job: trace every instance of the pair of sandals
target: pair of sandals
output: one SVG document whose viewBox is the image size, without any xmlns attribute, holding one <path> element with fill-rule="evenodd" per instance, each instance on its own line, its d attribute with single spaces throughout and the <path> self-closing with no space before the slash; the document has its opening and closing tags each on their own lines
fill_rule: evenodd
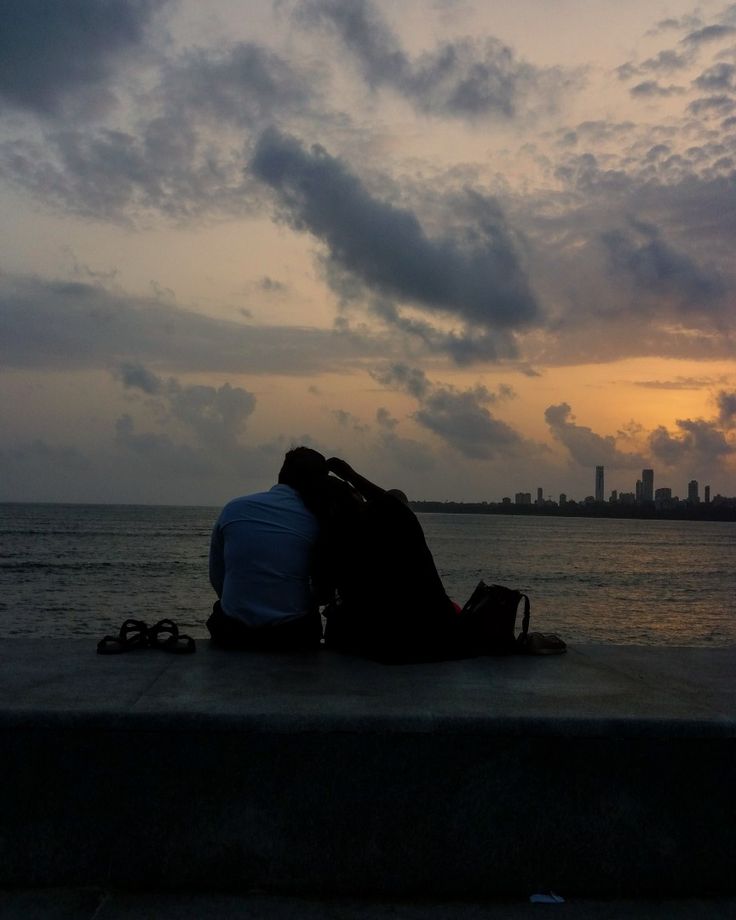
<svg viewBox="0 0 736 920">
<path fill-rule="evenodd" d="M 151 648 L 177 654 L 187 654 L 196 652 L 195 640 L 190 636 L 180 633 L 176 624 L 170 619 L 162 619 L 149 628 L 142 620 L 127 619 L 122 625 L 117 636 L 105 636 L 97 645 L 97 654 L 118 654 L 135 650 Z"/>
</svg>

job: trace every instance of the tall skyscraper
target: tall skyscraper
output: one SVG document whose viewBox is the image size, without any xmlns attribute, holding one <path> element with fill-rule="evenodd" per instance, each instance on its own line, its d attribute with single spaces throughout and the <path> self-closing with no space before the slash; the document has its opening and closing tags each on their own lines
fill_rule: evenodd
<svg viewBox="0 0 736 920">
<path fill-rule="evenodd" d="M 706 485 L 704 489 L 704 500 L 706 504 L 710 504 L 710 485 Z"/>
<path fill-rule="evenodd" d="M 652 502 L 654 499 L 654 471 L 651 469 L 642 469 L 642 493 L 641 500 L 644 502 Z"/>
<path fill-rule="evenodd" d="M 688 484 L 688 502 L 695 504 L 699 503 L 699 497 L 698 480 L 691 480 Z"/>
<path fill-rule="evenodd" d="M 604 466 L 600 465 L 596 466 L 595 479 L 595 498 L 596 502 L 604 502 Z"/>
</svg>

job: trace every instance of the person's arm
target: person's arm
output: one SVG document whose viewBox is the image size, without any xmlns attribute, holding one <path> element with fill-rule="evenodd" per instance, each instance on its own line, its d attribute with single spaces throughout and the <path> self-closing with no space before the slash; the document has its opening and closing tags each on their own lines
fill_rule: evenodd
<svg viewBox="0 0 736 920">
<path fill-rule="evenodd" d="M 224 560 L 224 544 L 223 535 L 218 523 L 215 524 L 212 532 L 210 544 L 209 559 L 209 580 L 219 599 L 221 599 L 223 590 L 225 569 Z"/>
<path fill-rule="evenodd" d="M 345 461 L 336 457 L 332 457 L 327 460 L 327 464 L 328 470 L 340 478 L 346 481 L 352 486 L 367 500 L 373 500 L 385 494 L 385 490 L 379 486 L 371 482 L 359 474 Z"/>
</svg>

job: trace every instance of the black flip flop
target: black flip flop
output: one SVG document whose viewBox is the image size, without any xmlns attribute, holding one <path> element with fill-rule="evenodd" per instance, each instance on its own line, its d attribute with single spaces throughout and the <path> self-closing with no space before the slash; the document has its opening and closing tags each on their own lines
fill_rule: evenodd
<svg viewBox="0 0 736 920">
<path fill-rule="evenodd" d="M 141 649 L 148 648 L 148 627 L 144 621 L 132 619 L 128 619 L 121 625 L 118 636 L 106 636 L 98 642 L 97 649 L 97 654 L 118 654 Z"/>
<path fill-rule="evenodd" d="M 194 639 L 188 635 L 179 633 L 177 625 L 170 619 L 166 618 L 159 621 L 147 630 L 147 639 L 149 647 L 172 653 L 181 654 L 195 653 L 196 647 Z"/>
</svg>

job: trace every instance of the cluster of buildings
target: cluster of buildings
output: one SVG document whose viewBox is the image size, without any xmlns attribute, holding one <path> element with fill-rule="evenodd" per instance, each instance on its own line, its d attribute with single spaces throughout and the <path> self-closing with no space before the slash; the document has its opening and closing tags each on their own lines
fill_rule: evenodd
<svg viewBox="0 0 736 920">
<path fill-rule="evenodd" d="M 634 492 L 619 492 L 614 489 L 606 500 L 605 493 L 605 471 L 603 465 L 595 467 L 595 493 L 584 498 L 583 505 L 605 503 L 623 505 L 647 505 L 663 511 L 679 509 L 684 505 L 688 506 L 699 505 L 701 501 L 699 482 L 693 479 L 688 483 L 686 500 L 672 495 L 672 489 L 668 487 L 654 489 L 654 469 L 643 469 L 641 476 L 636 482 Z M 536 500 L 532 501 L 532 493 L 524 492 L 516 493 L 514 500 L 515 505 L 534 505 L 538 506 L 555 505 L 562 507 L 572 502 L 565 493 L 559 495 L 559 504 L 544 496 L 541 486 L 537 491 Z M 711 505 L 711 490 L 709 485 L 704 485 L 703 502 L 707 505 Z M 722 500 L 720 496 L 716 496 L 714 501 Z M 510 503 L 510 499 L 504 499 L 505 503 Z"/>
<path fill-rule="evenodd" d="M 636 481 L 634 492 L 618 492 L 614 489 L 607 500 L 611 503 L 617 503 L 629 505 L 636 504 L 653 504 L 657 509 L 666 510 L 677 507 L 681 501 L 680 497 L 672 495 L 672 489 L 668 487 L 654 489 L 654 469 L 643 469 L 641 478 Z M 595 494 L 591 499 L 596 502 L 604 502 L 604 466 L 597 466 L 595 472 Z M 690 505 L 700 504 L 699 482 L 694 479 L 688 482 L 686 502 Z M 705 504 L 710 504 L 711 499 L 710 486 L 705 484 L 703 497 Z"/>
</svg>

